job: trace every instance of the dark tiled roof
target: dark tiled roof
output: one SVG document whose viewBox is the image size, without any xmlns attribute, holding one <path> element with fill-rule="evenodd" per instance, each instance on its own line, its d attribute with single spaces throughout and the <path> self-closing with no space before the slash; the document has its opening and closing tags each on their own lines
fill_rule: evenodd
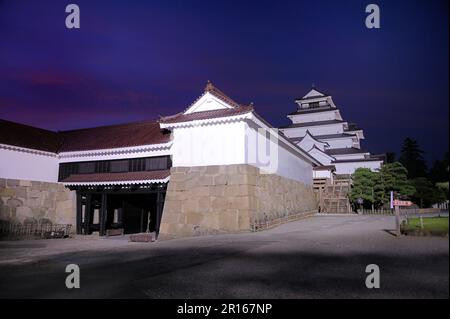
<svg viewBox="0 0 450 319">
<path fill-rule="evenodd" d="M 211 83 L 212 82 L 208 81 L 204 91 L 210 93 L 229 104 L 234 107 L 238 107 L 241 105 L 240 104 L 236 102 L 225 94 Z"/>
<path fill-rule="evenodd" d="M 305 127 L 316 126 L 332 124 L 345 123 L 345 121 L 339 120 L 329 120 L 327 121 L 318 121 L 314 122 L 300 123 L 292 124 L 285 126 L 279 128 L 290 128 Z"/>
<path fill-rule="evenodd" d="M 322 170 L 330 170 L 334 171 L 336 169 L 334 165 L 322 165 L 324 166 L 319 166 L 313 167 L 313 170 L 317 171 Z"/>
<path fill-rule="evenodd" d="M 314 86 L 313 85 L 308 93 L 312 91 L 310 90 L 314 90 L 318 92 L 319 94 L 320 95 L 311 96 L 306 98 L 304 97 L 297 98 L 296 101 L 305 101 L 318 98 L 322 98 L 329 97 L 330 95 L 324 92 L 320 91 Z"/>
<path fill-rule="evenodd" d="M 298 109 L 298 110 L 287 115 L 299 115 L 303 114 L 318 113 L 323 112 L 334 111 L 338 109 L 330 106 L 322 106 L 324 107 L 312 108 L 302 109 Z"/>
<path fill-rule="evenodd" d="M 310 136 L 315 140 L 320 143 L 328 145 L 330 145 L 326 142 L 324 142 L 318 139 L 318 137 L 312 134 L 311 134 L 309 130 L 307 130 L 305 135 L 302 137 L 298 137 L 290 138 L 291 141 L 297 143 L 302 141 L 305 137 L 309 135 Z"/>
<path fill-rule="evenodd" d="M 352 148 L 338 148 L 334 149 L 330 149 L 325 151 L 328 155 L 344 155 L 353 154 L 368 153 L 368 151 L 362 149 Z"/>
<path fill-rule="evenodd" d="M 240 104 L 236 102 L 216 87 L 209 81 L 208 80 L 203 93 L 203 94 L 196 99 L 191 105 L 182 112 L 181 113 L 185 112 L 201 99 L 206 93 L 210 93 L 221 100 L 233 107 L 238 107 L 241 105 Z"/>
<path fill-rule="evenodd" d="M 247 106 L 242 106 L 224 109 L 197 112 L 193 113 L 187 114 L 180 113 L 173 116 L 161 118 L 160 122 L 165 124 L 186 122 L 198 120 L 201 120 L 217 118 L 240 115 L 254 111 L 253 105 Z"/>
<path fill-rule="evenodd" d="M 62 144 L 62 138 L 58 133 L 26 125 L 0 119 L 0 143 L 38 150 L 56 153 Z"/>
<path fill-rule="evenodd" d="M 166 130 L 161 130 L 157 121 L 150 121 L 83 129 L 68 131 L 54 132 L 4 120 L 0 120 L 0 143 L 27 148 L 56 153 L 63 152 L 103 149 L 138 146 L 165 143 L 170 141 L 170 135 Z"/>
<path fill-rule="evenodd" d="M 302 141 L 304 137 L 295 137 L 293 138 L 289 138 L 289 140 L 295 143 L 300 142 Z M 281 130 L 280 133 L 282 134 Z"/>
<path fill-rule="evenodd" d="M 296 102 L 306 101 L 314 99 L 322 98 L 326 98 L 330 96 L 329 94 L 323 94 L 325 95 L 321 95 L 311 96 L 306 98 L 300 97 L 301 98 L 296 98 Z"/>
<path fill-rule="evenodd" d="M 320 139 L 330 139 L 337 138 L 350 137 L 354 137 L 357 135 L 355 134 L 348 133 L 345 133 L 341 134 L 336 134 L 322 135 L 318 135 L 314 136 L 315 138 Z"/>
<path fill-rule="evenodd" d="M 335 160 L 331 163 L 344 163 L 361 162 L 367 162 L 378 161 L 382 161 L 382 159 L 374 158 L 367 158 L 363 159 L 358 159 L 340 160 Z"/>
<path fill-rule="evenodd" d="M 170 116 L 162 117 L 159 122 L 165 124 L 188 122 L 198 120 L 202 120 L 232 116 L 244 114 L 250 112 L 254 110 L 253 104 L 247 105 L 243 105 L 236 102 L 221 91 L 208 81 L 203 95 L 198 98 L 200 99 L 204 94 L 209 93 L 233 107 L 215 110 L 203 111 L 186 114 L 183 112 Z M 199 100 L 197 99 L 189 108 L 184 111 L 186 111 Z"/>
<path fill-rule="evenodd" d="M 362 129 L 355 123 L 348 123 L 348 129 L 345 131 L 357 131 Z"/>
<path fill-rule="evenodd" d="M 158 121 L 148 121 L 133 123 L 107 126 L 60 132 L 63 139 L 63 144 L 59 151 L 64 152 L 103 149 L 126 147 L 166 143 L 170 141 L 170 133 L 161 130 Z"/>
<path fill-rule="evenodd" d="M 112 182 L 135 181 L 143 181 L 158 180 L 167 178 L 170 174 L 170 170 L 159 170 L 157 171 L 147 171 L 135 172 L 113 173 L 105 173 L 83 174 L 73 174 L 68 177 L 61 182 L 65 183 L 79 183 L 102 182 Z"/>
</svg>

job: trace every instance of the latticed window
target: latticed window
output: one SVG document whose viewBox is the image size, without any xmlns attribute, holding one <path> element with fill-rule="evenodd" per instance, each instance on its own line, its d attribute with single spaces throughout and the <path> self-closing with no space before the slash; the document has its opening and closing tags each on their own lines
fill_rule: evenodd
<svg viewBox="0 0 450 319">
<path fill-rule="evenodd" d="M 59 181 L 61 181 L 73 174 L 107 173 L 130 172 L 145 171 L 162 170 L 169 169 L 172 164 L 170 156 L 160 156 L 156 157 L 138 158 L 131 159 L 115 160 L 101 161 L 83 162 L 61 163 L 59 167 Z"/>
<path fill-rule="evenodd" d="M 147 158 L 146 161 L 145 166 L 145 170 L 149 171 L 153 170 L 157 170 L 168 169 L 169 167 L 169 158 L 167 157 L 156 157 L 152 158 Z"/>
<path fill-rule="evenodd" d="M 95 172 L 100 173 L 104 173 L 109 172 L 110 161 L 100 161 L 99 162 L 95 162 L 96 165 Z"/>
<path fill-rule="evenodd" d="M 95 171 L 96 166 L 96 162 L 83 162 L 78 164 L 78 172 L 81 174 L 94 173 Z"/>
<path fill-rule="evenodd" d="M 111 161 L 110 166 L 110 171 L 113 172 L 127 172 L 129 168 L 129 161 L 127 160 L 118 160 L 116 161 Z"/>
<path fill-rule="evenodd" d="M 129 171 L 144 171 L 145 169 L 145 158 L 136 158 L 138 159 L 134 159 L 130 160 Z"/>
<path fill-rule="evenodd" d="M 78 172 L 78 163 L 62 163 L 61 165 L 60 163 L 59 176 L 59 180 L 62 180 L 66 178 L 72 174 L 77 174 Z"/>
</svg>

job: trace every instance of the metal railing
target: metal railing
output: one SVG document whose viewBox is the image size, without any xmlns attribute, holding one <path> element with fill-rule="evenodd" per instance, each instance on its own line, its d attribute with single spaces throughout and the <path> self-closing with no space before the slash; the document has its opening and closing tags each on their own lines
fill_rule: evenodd
<svg viewBox="0 0 450 319">
<path fill-rule="evenodd" d="M 7 221 L 0 221 L 0 239 L 26 239 L 49 238 L 64 238 L 69 236 L 72 226 L 71 224 L 57 224 L 45 223 L 41 224 L 37 223 L 29 223 L 25 224 L 19 223 L 15 223 Z"/>
</svg>

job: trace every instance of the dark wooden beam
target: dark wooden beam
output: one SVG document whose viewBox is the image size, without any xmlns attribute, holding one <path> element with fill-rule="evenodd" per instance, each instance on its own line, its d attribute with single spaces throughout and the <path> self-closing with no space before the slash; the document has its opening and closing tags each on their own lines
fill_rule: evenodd
<svg viewBox="0 0 450 319">
<path fill-rule="evenodd" d="M 109 194 L 118 194 L 116 195 L 125 194 L 154 194 L 160 191 L 160 187 L 154 186 L 151 187 L 153 188 L 144 188 L 122 189 L 89 189 L 82 187 L 76 188 L 72 188 L 75 190 L 79 190 L 86 194 L 101 194 L 105 192 Z M 166 185 L 161 189 L 165 190 L 167 186 Z"/>
<path fill-rule="evenodd" d="M 81 194 L 78 190 L 76 193 L 76 233 L 78 234 L 82 234 L 82 209 Z"/>
<path fill-rule="evenodd" d="M 85 235 L 89 235 L 90 233 L 90 228 L 92 221 L 92 217 L 91 206 L 91 202 L 92 198 L 91 194 L 86 194 L 86 204 L 85 209 L 84 228 L 84 233 Z"/>
<path fill-rule="evenodd" d="M 156 237 L 157 238 L 159 234 L 160 227 L 162 216 L 164 203 L 164 199 L 165 189 L 159 188 L 157 194 L 157 203 L 156 208 L 157 206 L 156 219 L 156 223 L 155 227 Z"/>
<path fill-rule="evenodd" d="M 101 201 L 100 212 L 99 221 L 100 225 L 99 234 L 100 236 L 104 236 L 106 234 L 106 230 L 107 212 L 107 195 L 104 191 L 102 194 Z"/>
</svg>

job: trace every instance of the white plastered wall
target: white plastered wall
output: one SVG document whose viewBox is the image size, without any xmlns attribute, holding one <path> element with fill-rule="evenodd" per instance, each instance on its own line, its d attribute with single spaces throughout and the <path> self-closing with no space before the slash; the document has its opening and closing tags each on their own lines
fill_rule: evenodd
<svg viewBox="0 0 450 319">
<path fill-rule="evenodd" d="M 58 159 L 56 155 L 46 154 L 42 152 L 38 152 L 32 153 L 32 150 L 15 148 L 11 149 L 0 148 L 0 178 L 15 179 L 36 181 L 57 182 L 59 165 L 58 164 Z"/>
<path fill-rule="evenodd" d="M 249 122 L 246 126 L 246 158 L 245 163 L 258 167 L 263 172 L 274 174 L 301 182 L 307 185 L 311 185 L 313 180 L 312 165 L 309 160 L 305 158 L 284 141 L 275 135 L 270 138 L 268 133 L 264 135 L 262 131 L 258 131 L 258 127 Z M 262 142 L 265 138 L 267 144 L 261 148 Z"/>
<path fill-rule="evenodd" d="M 305 135 L 307 130 L 314 136 L 319 135 L 338 134 L 342 134 L 344 130 L 343 129 L 343 123 L 337 123 L 335 124 L 323 125 L 306 127 L 288 128 L 282 129 L 286 136 L 291 137 L 301 137 Z"/>
<path fill-rule="evenodd" d="M 302 182 L 307 185 L 312 185 L 312 165 L 309 159 L 304 158 L 293 145 L 289 145 L 273 136 L 260 134 L 256 125 L 251 121 L 243 121 L 196 125 L 194 126 L 174 127 L 172 131 L 173 136 L 172 155 L 173 167 L 194 166 L 228 165 L 237 164 L 249 164 L 260 168 L 262 172 L 274 174 Z M 265 155 L 260 154 L 257 150 L 264 150 L 257 145 L 264 145 Z"/>
<path fill-rule="evenodd" d="M 304 123 L 321 121 L 334 120 L 338 120 L 342 119 L 337 115 L 338 111 L 334 110 L 330 110 L 330 111 L 319 112 L 315 113 L 292 115 L 288 116 L 292 121 L 294 123 Z"/>
<path fill-rule="evenodd" d="M 353 138 L 351 137 L 347 137 L 349 138 L 339 138 L 323 139 L 320 140 L 327 142 L 330 146 L 329 148 L 331 149 L 338 148 L 351 148 L 353 145 Z"/>
<path fill-rule="evenodd" d="M 333 163 L 334 166 L 335 164 L 336 170 L 336 174 L 353 174 L 356 169 L 359 168 L 368 168 L 374 171 L 380 169 L 382 164 L 382 161 L 369 161 L 365 162 L 359 162 L 337 163 Z"/>
<path fill-rule="evenodd" d="M 244 122 L 236 122 L 232 123 L 220 123 L 181 127 L 174 128 L 172 132 L 173 136 L 172 154 L 173 154 L 172 162 L 174 167 L 191 166 L 226 165 L 237 164 L 241 164 L 245 162 L 245 154 L 244 150 L 245 146 L 245 126 Z"/>
</svg>

